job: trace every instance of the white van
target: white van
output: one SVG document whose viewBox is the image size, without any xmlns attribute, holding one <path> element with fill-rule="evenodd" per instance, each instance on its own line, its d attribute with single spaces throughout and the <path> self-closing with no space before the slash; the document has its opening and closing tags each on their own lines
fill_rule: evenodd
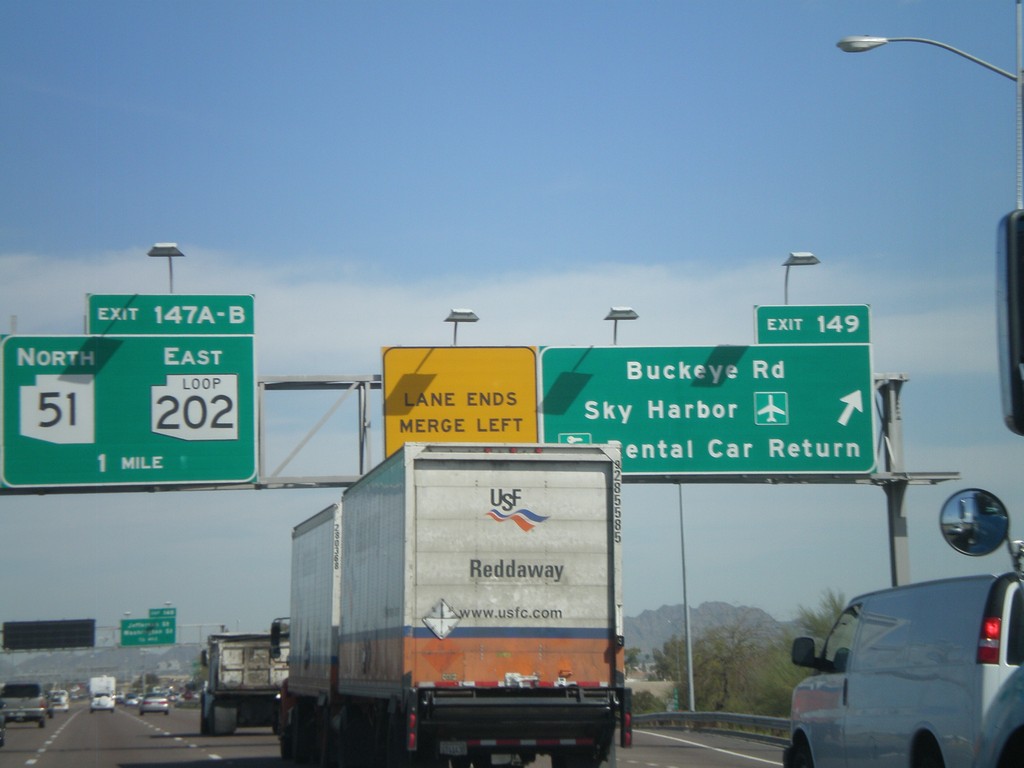
<svg viewBox="0 0 1024 768">
<path fill-rule="evenodd" d="M 817 670 L 795 688 L 792 700 L 791 743 L 784 755 L 785 768 L 971 768 L 983 716 L 1002 684 L 1024 660 L 1024 598 L 1015 573 L 946 579 L 883 590 L 854 598 L 840 616 L 818 655 L 812 638 L 798 638 L 793 645 L 793 663 Z"/>
</svg>

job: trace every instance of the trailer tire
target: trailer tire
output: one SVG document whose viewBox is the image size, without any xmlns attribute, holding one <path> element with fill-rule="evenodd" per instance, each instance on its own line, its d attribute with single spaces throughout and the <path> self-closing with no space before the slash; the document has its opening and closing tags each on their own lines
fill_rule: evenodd
<svg viewBox="0 0 1024 768">
<path fill-rule="evenodd" d="M 209 735 L 210 731 L 209 723 L 207 713 L 207 702 L 205 692 L 200 697 L 200 735 Z"/>
<path fill-rule="evenodd" d="M 285 760 L 294 760 L 293 751 L 291 723 L 285 723 L 283 727 L 279 726 L 279 733 L 278 733 L 280 753 L 280 757 Z"/>
<path fill-rule="evenodd" d="M 386 768 L 411 768 L 412 762 L 410 754 L 405 745 L 405 719 L 403 710 L 400 708 L 388 714 L 388 724 L 386 742 Z"/>
<path fill-rule="evenodd" d="M 615 768 L 617 763 L 616 758 L 616 753 L 614 747 L 610 747 L 606 758 L 602 761 L 596 757 L 591 757 L 584 755 L 570 755 L 552 756 L 551 760 L 552 768 Z"/>
<path fill-rule="evenodd" d="M 237 721 L 238 711 L 237 706 L 228 705 L 226 706 L 218 706 L 215 703 L 211 710 L 211 731 L 213 735 L 217 736 L 233 734 L 237 727 Z"/>
<path fill-rule="evenodd" d="M 339 765 L 340 745 L 340 740 L 332 733 L 330 709 L 325 707 L 320 711 L 317 724 L 318 763 L 320 768 L 331 768 Z"/>
<path fill-rule="evenodd" d="M 310 739 L 308 737 L 308 728 L 303 727 L 303 722 L 305 718 L 305 707 L 295 707 L 289 727 L 292 746 L 292 758 L 296 764 L 308 764 L 311 759 Z"/>
</svg>

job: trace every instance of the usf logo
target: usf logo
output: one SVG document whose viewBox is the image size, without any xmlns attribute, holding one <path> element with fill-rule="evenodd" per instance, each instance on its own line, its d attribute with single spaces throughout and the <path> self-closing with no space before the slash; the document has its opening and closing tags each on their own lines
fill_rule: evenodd
<svg viewBox="0 0 1024 768">
<path fill-rule="evenodd" d="M 512 489 L 508 491 L 500 488 L 492 488 L 490 494 L 490 501 L 493 508 L 486 514 L 492 519 L 498 522 L 512 521 L 524 532 L 530 532 L 538 525 L 547 520 L 549 516 L 543 516 L 525 508 L 516 509 L 522 498 L 521 489 Z"/>
</svg>

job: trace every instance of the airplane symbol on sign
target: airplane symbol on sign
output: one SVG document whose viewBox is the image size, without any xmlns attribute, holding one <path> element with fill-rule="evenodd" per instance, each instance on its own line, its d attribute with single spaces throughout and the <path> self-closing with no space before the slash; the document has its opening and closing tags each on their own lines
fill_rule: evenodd
<svg viewBox="0 0 1024 768">
<path fill-rule="evenodd" d="M 755 423 L 759 425 L 788 425 L 788 395 L 783 392 L 756 392 L 755 397 Z"/>
</svg>

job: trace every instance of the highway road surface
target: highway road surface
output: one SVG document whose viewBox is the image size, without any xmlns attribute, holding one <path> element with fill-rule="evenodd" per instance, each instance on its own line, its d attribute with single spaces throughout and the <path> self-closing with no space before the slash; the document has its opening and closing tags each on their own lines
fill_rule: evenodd
<svg viewBox="0 0 1024 768">
<path fill-rule="evenodd" d="M 142 768 L 149 766 L 196 768 L 214 763 L 235 768 L 275 768 L 294 765 L 279 758 L 277 739 L 269 728 L 239 729 L 233 736 L 200 736 L 198 709 L 174 708 L 168 715 L 150 714 L 141 717 L 133 707 L 119 707 L 112 713 L 89 713 L 88 704 L 76 702 L 69 713 L 58 713 L 41 728 L 29 723 L 9 723 L 6 746 L 0 749 L 0 768 Z M 635 732 L 635 747 L 618 751 L 618 768 L 780 768 L 782 747 L 727 736 L 680 731 L 643 729 Z M 539 759 L 534 768 L 550 768 L 550 760 Z"/>
</svg>

